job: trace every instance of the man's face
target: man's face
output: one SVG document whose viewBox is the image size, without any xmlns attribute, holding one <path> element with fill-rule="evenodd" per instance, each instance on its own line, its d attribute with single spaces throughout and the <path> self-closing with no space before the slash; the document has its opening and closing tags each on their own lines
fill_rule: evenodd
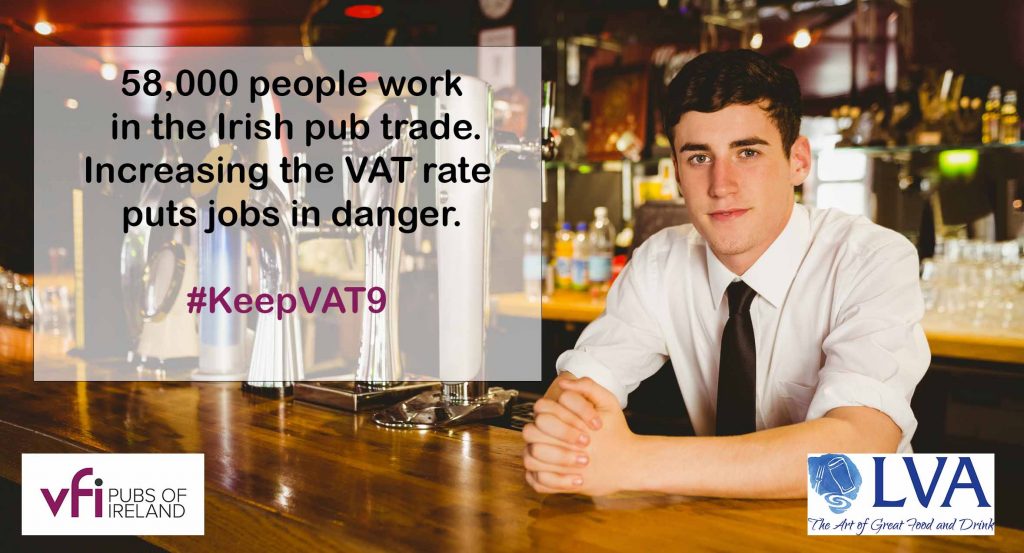
<svg viewBox="0 0 1024 553">
<path fill-rule="evenodd" d="M 810 169 L 809 145 L 805 136 L 798 137 L 787 157 L 783 147 L 780 133 L 761 104 L 744 105 L 734 104 L 712 113 L 686 112 L 674 128 L 675 164 L 678 184 L 688 206 L 693 224 L 708 243 L 720 261 L 736 274 L 741 274 L 753 264 L 783 230 L 790 216 L 794 199 L 793 187 L 803 182 Z"/>
</svg>

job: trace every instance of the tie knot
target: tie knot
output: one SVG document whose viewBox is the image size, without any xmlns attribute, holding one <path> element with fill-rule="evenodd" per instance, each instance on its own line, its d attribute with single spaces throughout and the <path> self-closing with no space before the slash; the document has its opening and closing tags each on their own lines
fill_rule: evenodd
<svg viewBox="0 0 1024 553">
<path fill-rule="evenodd" d="M 727 289 L 730 316 L 749 312 L 753 300 L 757 294 L 751 287 L 741 280 L 731 283 Z"/>
</svg>

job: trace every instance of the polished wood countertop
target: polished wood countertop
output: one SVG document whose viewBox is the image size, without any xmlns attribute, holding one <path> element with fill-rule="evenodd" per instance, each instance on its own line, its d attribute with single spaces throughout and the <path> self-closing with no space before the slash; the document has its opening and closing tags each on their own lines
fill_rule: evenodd
<svg viewBox="0 0 1024 553">
<path fill-rule="evenodd" d="M 596 499 L 580 496 L 547 496 L 535 493 L 524 483 L 521 463 L 522 439 L 519 432 L 477 424 L 444 431 L 394 431 L 375 426 L 366 416 L 335 412 L 295 402 L 262 399 L 243 395 L 237 383 L 145 382 L 34 382 L 32 370 L 33 341 L 30 331 L 0 328 L 0 477 L 20 483 L 22 452 L 126 452 L 205 453 L 206 536 L 152 536 L 146 540 L 173 551 L 227 550 L 442 551 L 578 551 L 769 550 L 905 551 L 1024 550 L 1024 532 L 999 526 L 994 537 L 807 537 L 805 500 L 767 501 L 705 499 L 666 495 L 629 494 Z M 35 344 L 37 355 L 57 355 L 52 339 L 41 335 Z M 89 364 L 70 360 L 86 372 Z"/>
<path fill-rule="evenodd" d="M 1007 329 L 996 332 L 955 326 L 933 316 L 927 316 L 923 323 L 933 356 L 946 357 L 1008 363 L 1024 364 L 1024 327 L 1016 330 Z M 604 296 L 594 296 L 588 293 L 558 290 L 552 296 L 544 298 L 540 305 L 528 301 L 524 294 L 518 293 L 499 294 L 494 296 L 494 308 L 497 313 L 510 316 L 527 317 L 538 317 L 538 312 L 543 319 L 571 322 L 588 323 L 597 318 L 605 310 Z"/>
</svg>

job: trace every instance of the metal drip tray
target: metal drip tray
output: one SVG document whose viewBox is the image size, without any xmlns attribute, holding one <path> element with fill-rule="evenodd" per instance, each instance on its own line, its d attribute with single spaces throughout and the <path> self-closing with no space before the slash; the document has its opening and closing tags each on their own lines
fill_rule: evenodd
<svg viewBox="0 0 1024 553">
<path fill-rule="evenodd" d="M 535 401 L 525 401 L 513 405 L 511 409 L 511 415 L 509 423 L 507 427 L 514 430 L 521 431 L 525 425 L 534 421 L 534 416 L 533 409 Z"/>
<path fill-rule="evenodd" d="M 489 422 L 495 420 L 508 420 L 510 412 L 509 406 L 518 394 L 517 390 L 506 390 L 499 387 L 490 387 L 486 394 L 465 403 L 447 400 L 443 391 L 425 391 L 406 401 L 376 413 L 373 418 L 376 423 L 389 428 L 415 428 L 420 429 L 443 428 L 461 424 L 477 422 Z"/>
<path fill-rule="evenodd" d="M 299 382 L 294 385 L 294 399 L 330 408 L 358 412 L 378 409 L 390 406 L 422 392 L 439 388 L 440 383 L 432 381 L 418 381 L 404 382 L 392 387 L 384 388 L 376 387 L 353 381 L 322 381 L 318 382 Z"/>
</svg>

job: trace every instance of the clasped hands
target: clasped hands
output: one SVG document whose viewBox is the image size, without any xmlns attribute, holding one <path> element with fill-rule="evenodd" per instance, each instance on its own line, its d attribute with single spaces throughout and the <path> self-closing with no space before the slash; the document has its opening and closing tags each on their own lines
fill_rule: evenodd
<svg viewBox="0 0 1024 553">
<path fill-rule="evenodd" d="M 564 376 L 558 378 L 544 397 L 537 401 L 534 407 L 535 422 L 526 425 L 522 431 L 526 444 L 523 455 L 527 481 L 534 490 L 541 493 L 578 493 L 596 496 L 605 495 L 632 488 L 630 479 L 637 473 L 634 459 L 637 436 L 630 431 L 616 396 L 589 378 L 574 379 Z"/>
</svg>

